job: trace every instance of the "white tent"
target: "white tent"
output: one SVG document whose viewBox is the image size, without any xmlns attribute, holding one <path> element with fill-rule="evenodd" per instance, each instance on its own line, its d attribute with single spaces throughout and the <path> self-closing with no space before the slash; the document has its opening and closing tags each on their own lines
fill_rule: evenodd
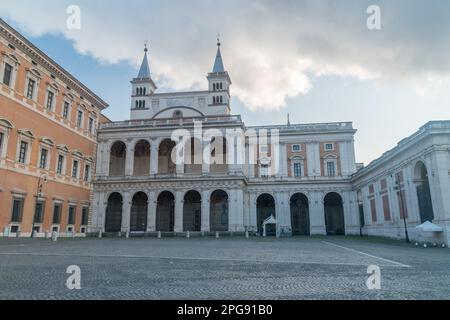
<svg viewBox="0 0 450 320">
<path fill-rule="evenodd" d="M 427 221 L 422 224 L 415 227 L 416 235 L 415 240 L 418 242 L 429 243 L 433 243 L 440 244 L 444 243 L 444 237 L 443 239 L 444 233 L 444 229 L 438 225 L 434 224 L 429 221 Z"/>
<path fill-rule="evenodd" d="M 422 224 L 415 227 L 416 231 L 421 232 L 419 231 L 430 232 L 443 232 L 444 230 L 443 228 L 439 226 L 428 221 L 427 221 Z"/>
</svg>

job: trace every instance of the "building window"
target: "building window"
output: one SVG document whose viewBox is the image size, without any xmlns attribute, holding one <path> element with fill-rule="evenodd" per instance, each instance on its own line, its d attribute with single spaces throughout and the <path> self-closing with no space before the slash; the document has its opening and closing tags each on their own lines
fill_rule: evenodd
<svg viewBox="0 0 450 320">
<path fill-rule="evenodd" d="M 43 222 L 44 214 L 44 203 L 43 201 L 39 201 L 36 203 L 34 219 L 34 223 L 41 223 Z"/>
<path fill-rule="evenodd" d="M 3 153 L 3 147 L 4 137 L 4 133 L 2 132 L 0 132 L 0 158 Z"/>
<path fill-rule="evenodd" d="M 55 224 L 60 224 L 61 220 L 61 215 L 62 205 L 59 203 L 55 203 L 54 205 L 53 212 L 53 216 L 52 223 Z"/>
<path fill-rule="evenodd" d="M 325 145 L 325 149 L 326 151 L 330 151 L 334 150 L 334 145 L 331 143 L 326 143 Z"/>
<path fill-rule="evenodd" d="M 82 128 L 82 124 L 83 112 L 80 110 L 78 110 L 77 115 L 77 126 L 80 128 Z"/>
<path fill-rule="evenodd" d="M 84 180 L 84 181 L 88 182 L 90 179 L 90 165 L 85 165 Z"/>
<path fill-rule="evenodd" d="M 389 199 L 388 195 L 384 195 L 382 198 L 383 206 L 384 216 L 384 220 L 388 221 L 391 220 L 391 217 L 389 205 Z"/>
<path fill-rule="evenodd" d="M 183 113 L 180 111 L 178 110 L 173 113 L 173 118 L 181 118 L 183 117 Z"/>
<path fill-rule="evenodd" d="M 261 177 L 268 177 L 269 175 L 269 166 L 267 165 L 261 165 Z"/>
<path fill-rule="evenodd" d="M 302 175 L 301 163 L 294 163 L 294 176 L 297 177 L 301 177 Z"/>
<path fill-rule="evenodd" d="M 259 148 L 259 152 L 262 153 L 266 154 L 267 152 L 268 154 L 268 146 L 266 145 L 261 145 Z"/>
<path fill-rule="evenodd" d="M 28 79 L 27 93 L 26 95 L 28 99 L 32 100 L 34 96 L 35 84 L 36 84 L 35 80 L 31 79 Z"/>
<path fill-rule="evenodd" d="M 372 218 L 372 222 L 377 222 L 377 217 L 376 206 L 375 199 L 371 199 L 370 202 L 371 214 Z"/>
<path fill-rule="evenodd" d="M 77 178 L 78 176 L 78 168 L 79 164 L 78 160 L 74 160 L 73 163 L 72 172 L 72 176 L 73 178 Z"/>
<path fill-rule="evenodd" d="M 52 91 L 48 91 L 47 96 L 47 101 L 46 108 L 49 110 L 53 110 L 54 94 Z"/>
<path fill-rule="evenodd" d="M 295 144 L 293 145 L 292 146 L 292 152 L 300 152 L 301 150 L 301 145 L 299 144 Z"/>
<path fill-rule="evenodd" d="M 85 225 L 84 226 L 88 225 L 89 212 L 89 208 L 87 207 L 83 207 L 82 210 L 82 216 L 81 225 Z"/>
<path fill-rule="evenodd" d="M 5 66 L 3 78 L 3 83 L 8 86 L 12 85 L 11 84 L 12 76 L 12 72 L 13 68 L 10 64 L 6 63 L 5 62 Z"/>
<path fill-rule="evenodd" d="M 41 154 L 40 158 L 39 167 L 41 169 L 46 169 L 47 167 L 48 150 L 46 149 L 41 149 Z"/>
<path fill-rule="evenodd" d="M 334 176 L 336 175 L 335 170 L 335 163 L 330 161 L 328 162 L 327 163 L 327 176 Z"/>
<path fill-rule="evenodd" d="M 75 223 L 76 207 L 76 206 L 71 205 L 70 207 L 69 205 L 68 220 L 68 225 L 74 225 Z"/>
<path fill-rule="evenodd" d="M 65 101 L 64 100 L 63 109 L 63 118 L 67 120 L 69 116 L 70 105 L 69 102 Z"/>
<path fill-rule="evenodd" d="M 63 173 L 64 156 L 62 155 L 58 155 L 57 168 L 57 174 L 62 175 Z"/>
<path fill-rule="evenodd" d="M 95 131 L 93 131 L 94 127 L 94 121 L 93 119 L 89 117 L 88 124 L 88 129 L 91 134 Z"/>
<path fill-rule="evenodd" d="M 20 146 L 19 153 L 18 162 L 21 163 L 25 164 L 26 162 L 28 147 L 28 143 L 24 141 L 22 141 L 20 142 Z"/>
<path fill-rule="evenodd" d="M 13 201 L 12 213 L 11 222 L 15 222 L 18 223 L 22 222 L 23 204 L 23 202 L 24 200 L 20 198 L 14 198 Z"/>
</svg>

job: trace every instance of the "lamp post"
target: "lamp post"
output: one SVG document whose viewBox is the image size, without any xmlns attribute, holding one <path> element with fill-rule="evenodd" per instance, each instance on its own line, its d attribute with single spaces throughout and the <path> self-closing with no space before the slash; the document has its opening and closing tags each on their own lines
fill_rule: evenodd
<svg viewBox="0 0 450 320">
<path fill-rule="evenodd" d="M 44 183 L 47 181 L 47 177 L 45 173 L 41 173 L 39 177 L 37 187 L 36 194 L 35 209 L 34 211 L 32 224 L 31 237 L 32 239 L 34 236 L 34 231 L 36 215 L 36 211 L 38 204 L 40 196 L 41 196 L 43 184 Z"/>
<path fill-rule="evenodd" d="M 401 208 L 400 208 L 403 218 L 405 233 L 405 239 L 408 244 L 410 242 L 407 227 L 406 216 L 404 210 L 404 204 L 402 192 L 400 182 L 397 175 L 396 174 L 395 182 L 396 186 L 395 187 L 396 190 L 398 190 L 398 194 L 400 201 Z"/>
</svg>

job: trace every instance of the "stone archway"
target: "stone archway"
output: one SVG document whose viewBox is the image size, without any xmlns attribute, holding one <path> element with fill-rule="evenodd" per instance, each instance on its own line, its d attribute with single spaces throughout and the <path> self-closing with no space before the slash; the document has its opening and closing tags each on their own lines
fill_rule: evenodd
<svg viewBox="0 0 450 320">
<path fill-rule="evenodd" d="M 172 151 L 173 149 L 176 145 L 176 143 L 170 139 L 166 139 L 161 142 L 159 146 L 158 157 L 158 173 L 161 174 L 175 174 L 176 172 L 176 165 L 172 160 Z"/>
<path fill-rule="evenodd" d="M 200 193 L 196 191 L 192 190 L 186 193 L 184 197 L 183 214 L 183 231 L 201 231 L 201 201 L 202 201 Z"/>
<path fill-rule="evenodd" d="M 110 152 L 109 175 L 112 176 L 124 176 L 125 174 L 126 152 L 126 146 L 124 142 L 120 141 L 116 141 L 112 146 Z"/>
<path fill-rule="evenodd" d="M 114 192 L 108 197 L 108 201 L 105 216 L 105 232 L 121 232 L 122 216 L 122 211 L 123 199 L 120 193 Z"/>
<path fill-rule="evenodd" d="M 174 218 L 175 198 L 173 194 L 169 191 L 165 191 L 160 193 L 157 199 L 156 220 L 156 231 L 167 232 L 174 232 Z"/>
<path fill-rule="evenodd" d="M 276 218 L 275 204 L 275 200 L 272 195 L 266 193 L 260 195 L 257 199 L 257 204 L 256 202 L 257 210 L 257 223 L 258 233 L 262 235 L 263 233 L 263 227 L 262 225 L 264 221 L 272 215 Z M 272 225 L 266 225 L 266 235 L 276 235 L 276 228 Z"/>
<path fill-rule="evenodd" d="M 418 199 L 419 208 L 421 223 L 428 221 L 432 222 L 434 218 L 434 213 L 432 203 L 430 187 L 429 182 L 429 177 L 427 169 L 423 162 L 419 161 L 416 165 L 414 171 L 414 182 L 416 186 L 416 190 Z"/>
<path fill-rule="evenodd" d="M 291 197 L 290 202 L 291 223 L 292 229 L 292 235 L 310 235 L 310 230 L 309 207 L 309 203 L 308 199 L 305 194 L 301 193 L 296 193 Z"/>
<path fill-rule="evenodd" d="M 335 192 L 331 192 L 326 195 L 324 199 L 324 211 L 325 217 L 326 231 L 327 235 L 345 235 L 345 227 L 342 196 Z"/>
<path fill-rule="evenodd" d="M 150 173 L 150 143 L 145 140 L 141 140 L 136 143 L 136 144 L 134 148 L 134 162 L 133 175 L 136 176 L 149 175 Z"/>
<path fill-rule="evenodd" d="M 221 190 L 216 190 L 211 194 L 210 201 L 210 231 L 228 231 L 229 227 L 228 223 L 229 223 L 228 199 L 228 195 L 225 191 Z"/>
<path fill-rule="evenodd" d="M 138 192 L 133 196 L 131 209 L 130 216 L 130 231 L 145 232 L 147 227 L 147 220 L 148 200 L 148 196 L 143 192 Z"/>
</svg>

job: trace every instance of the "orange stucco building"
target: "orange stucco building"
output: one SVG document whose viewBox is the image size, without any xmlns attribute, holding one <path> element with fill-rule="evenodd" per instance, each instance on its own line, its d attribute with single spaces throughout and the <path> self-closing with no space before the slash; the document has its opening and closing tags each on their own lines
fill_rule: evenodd
<svg viewBox="0 0 450 320">
<path fill-rule="evenodd" d="M 46 232 L 57 231 L 62 235 L 81 235 L 86 232 L 90 217 L 91 179 L 95 171 L 96 131 L 99 124 L 110 121 L 100 113 L 109 105 L 101 99 L 16 31 L 0 19 L 0 232 L 8 236 L 30 236 L 34 228 L 36 236 L 43 236 Z"/>
</svg>

